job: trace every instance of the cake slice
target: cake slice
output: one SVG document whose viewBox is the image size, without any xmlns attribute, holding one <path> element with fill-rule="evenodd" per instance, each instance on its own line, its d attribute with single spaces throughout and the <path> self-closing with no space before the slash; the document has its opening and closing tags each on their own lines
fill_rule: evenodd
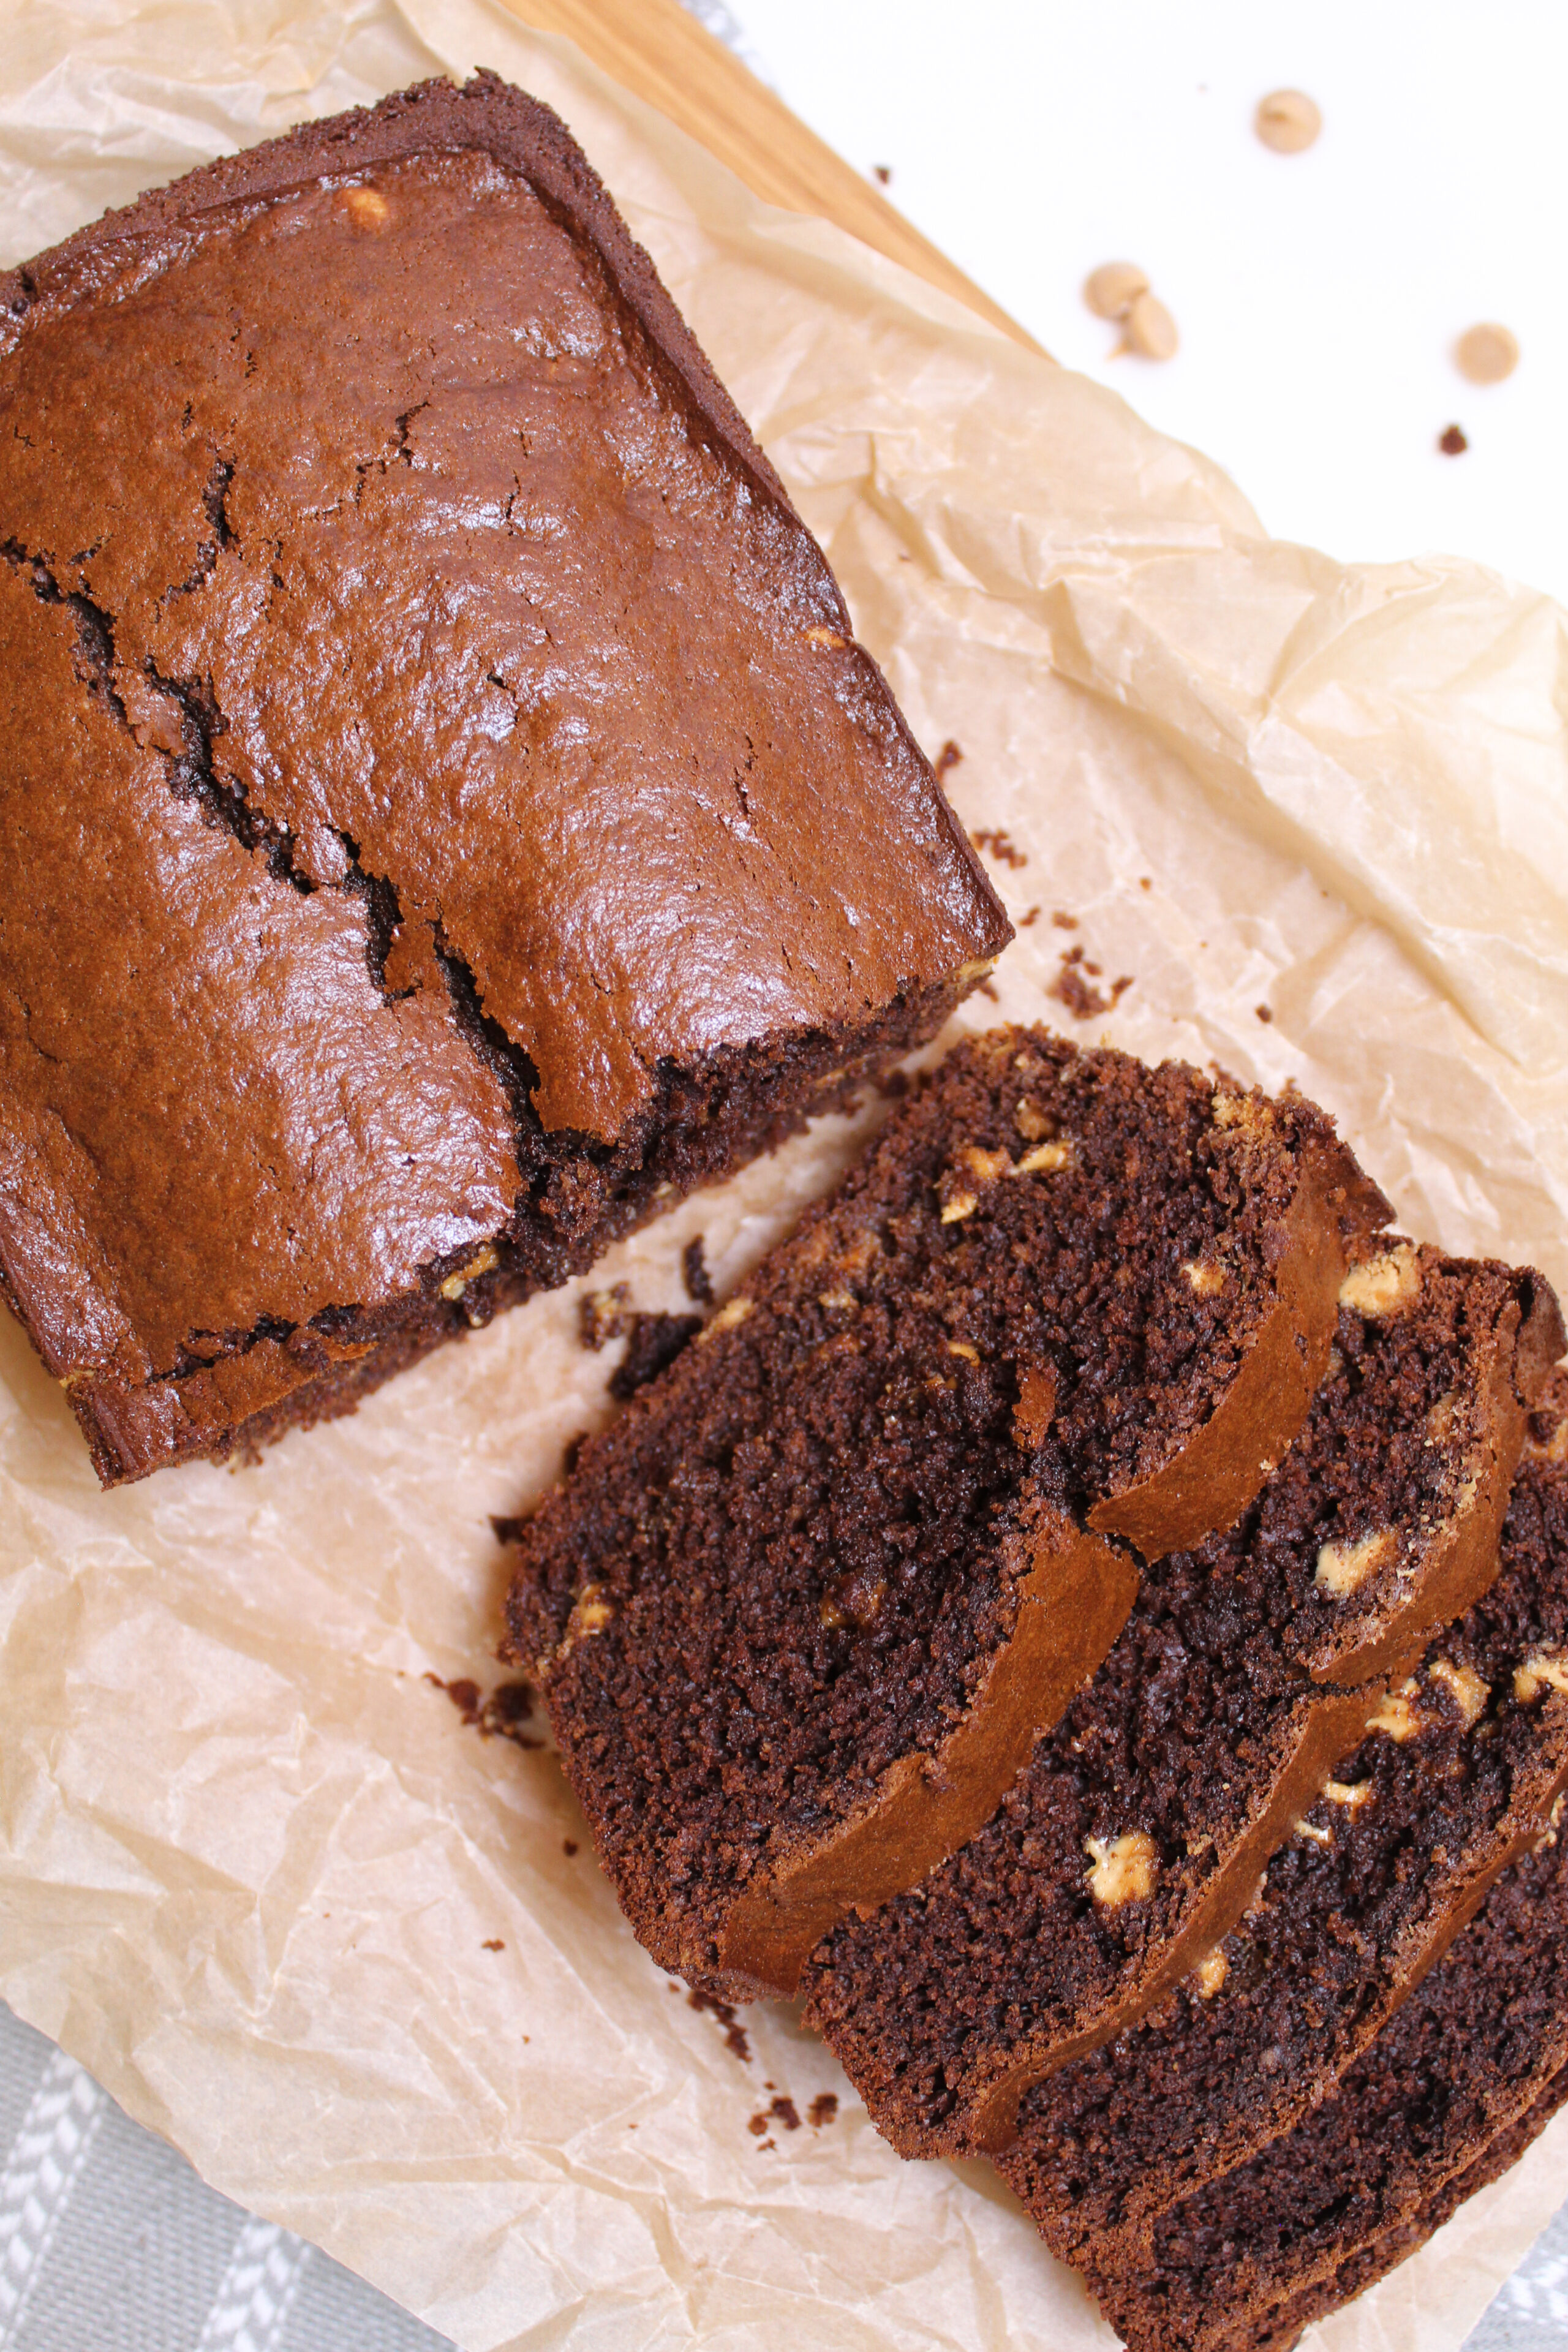
<svg viewBox="0 0 1568 2352">
<path fill-rule="evenodd" d="M 0 279 L 0 1283 L 77 1414 L 106 1484 L 342 1409 L 402 1362 L 577 1269 L 650 1210 L 759 1151 L 939 1025 L 1009 938 L 1008 923 L 788 498 L 570 135 L 542 106 L 484 75 L 459 90 L 438 81 L 194 172 Z"/>
<path fill-rule="evenodd" d="M 1111 2043 L 1035 2086 L 1023 2101 L 1016 2143 L 995 2159 L 1058 2253 L 1110 2277 L 1133 2262 L 1151 2223 L 1284 2134 L 1323 2099 L 1477 1910 L 1499 1873 L 1547 1832 L 1568 1772 L 1568 1376 L 1558 1372 L 1532 1420 L 1502 1538 L 1500 1573 L 1489 1591 L 1433 1642 L 1418 1669 L 1388 1696 L 1362 1748 L 1338 1761 L 1235 1931 L 1212 1949 L 1168 2001 Z"/>
<path fill-rule="evenodd" d="M 1172 1064 L 1152 1071 L 1115 1052 L 1079 1052 L 1043 1031 L 1010 1029 L 965 1042 L 903 1102 L 863 1162 L 721 1310 L 704 1336 L 601 1437 L 523 1530 L 509 1611 L 509 1654 L 536 1678 L 603 1862 L 638 1936 L 660 1963 L 730 1997 L 794 1990 L 804 1959 L 836 1920 L 910 1887 L 986 1821 L 1034 1741 L 1114 1642 L 1139 1581 L 1125 1538 L 1152 1556 L 1237 1517 L 1300 1425 L 1327 1357 L 1346 1265 L 1388 1213 L 1320 1113 L 1296 1097 L 1277 1105 Z"/>
<path fill-rule="evenodd" d="M 1494 1885 L 1481 1912 L 1323 2102 L 1252 2161 L 1162 2215 L 1136 2252 L 1124 2237 L 1107 2249 L 1087 2243 L 1079 2262 L 1108 2319 L 1133 2352 L 1251 2352 L 1255 2346 L 1289 2346 L 1299 2329 L 1389 2269 L 1518 2153 L 1547 2121 L 1568 2087 L 1568 1843 L 1549 1828 L 1535 1853 L 1521 1858 Z"/>
<path fill-rule="evenodd" d="M 1385 1675 L 1419 1657 L 1435 1622 L 1489 1587 L 1498 1570 L 1498 1537 L 1531 1408 L 1564 1341 L 1555 1298 L 1540 1276 L 1401 1244 L 1355 1266 L 1342 1288 L 1334 1357 L 1300 1435 L 1237 1528 L 1149 1568 L 1125 1629 L 1097 1675 L 1044 1738 L 990 1822 L 940 1870 L 873 1918 L 845 1920 L 814 1954 L 803 1978 L 808 2009 L 887 2137 L 902 2154 L 977 2153 L 1006 2147 L 1029 2088 L 1120 2035 L 1195 1967 L 1217 1968 L 1215 1950 L 1255 1895 L 1266 1864 L 1384 1703 Z M 1448 1666 L 1462 1696 L 1472 1669 Z"/>
<path fill-rule="evenodd" d="M 1473 2196 L 1506 2173 L 1522 2157 L 1568 2098 L 1568 2063 L 1563 2064 L 1520 2121 L 1494 2137 L 1478 2157 L 1351 2256 L 1330 2275 L 1272 2305 L 1237 2337 L 1237 2352 L 1290 2352 L 1309 2325 L 1350 2303 L 1417 2251 Z M 1441 2170 L 1444 2159 L 1439 2154 L 1433 2169 Z"/>
</svg>

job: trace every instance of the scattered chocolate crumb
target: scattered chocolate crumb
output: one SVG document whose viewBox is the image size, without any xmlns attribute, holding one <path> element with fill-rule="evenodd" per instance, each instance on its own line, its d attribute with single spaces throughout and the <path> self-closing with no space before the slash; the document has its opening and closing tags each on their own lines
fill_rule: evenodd
<svg viewBox="0 0 1568 2352">
<path fill-rule="evenodd" d="M 500 1938 L 492 1938 L 484 1940 L 481 1946 L 482 1949 L 491 1952 L 498 1952 L 502 1951 L 506 1948 L 504 1940 Z"/>
<path fill-rule="evenodd" d="M 1093 984 L 1085 972 L 1099 973 L 1100 967 L 1083 964 L 1084 950 L 1080 944 L 1062 953 L 1059 975 L 1048 993 L 1065 1004 L 1076 1019 L 1083 1020 L 1099 1017 L 1113 1010 L 1121 994 L 1133 984 L 1132 976 L 1121 976 L 1111 982 L 1109 995 Z"/>
<path fill-rule="evenodd" d="M 769 2094 L 774 2093 L 778 2087 L 771 2079 L 764 2081 L 763 2088 Z"/>
<path fill-rule="evenodd" d="M 747 2129 L 755 2137 L 762 2137 L 769 2129 L 770 2116 L 765 2109 L 752 2115 L 748 2120 Z"/>
<path fill-rule="evenodd" d="M 527 1736 L 521 1727 L 532 1715 L 533 1698 L 527 1685 L 520 1682 L 503 1685 L 485 1697 L 475 1682 L 466 1677 L 447 1681 L 428 1670 L 422 1677 L 426 1683 L 445 1692 L 459 1711 L 466 1726 L 478 1728 L 482 1738 L 503 1737 L 527 1750 L 542 1748 L 543 1740 Z"/>
<path fill-rule="evenodd" d="M 872 169 L 873 174 L 880 185 L 887 186 L 890 183 L 892 176 L 892 167 L 885 164 L 873 164 Z"/>
<path fill-rule="evenodd" d="M 934 772 L 940 782 L 964 758 L 963 751 L 955 740 L 948 739 L 942 745 L 934 762 Z"/>
<path fill-rule="evenodd" d="M 800 2127 L 801 2118 L 793 2100 L 785 2095 L 773 2097 L 771 2106 L 771 2113 L 786 2130 L 793 2131 Z"/>
<path fill-rule="evenodd" d="M 700 2013 L 711 2013 L 726 2030 L 726 2044 L 742 2063 L 750 2063 L 752 2053 L 745 2030 L 737 2022 L 734 2005 L 694 1989 L 688 1994 L 688 2006 Z"/>
<path fill-rule="evenodd" d="M 1101 977 L 1103 973 L 1103 966 L 1087 959 L 1083 961 L 1081 968 L 1085 974 L 1096 978 Z"/>
<path fill-rule="evenodd" d="M 574 1858 L 579 1851 L 578 1842 L 565 1837 L 563 1841 L 563 1852 L 566 1858 Z"/>
<path fill-rule="evenodd" d="M 1259 1021 L 1267 1024 L 1271 1023 L 1274 1017 L 1271 1007 L 1266 1003 L 1260 1003 L 1255 1008 L 1257 1016 Z"/>
<path fill-rule="evenodd" d="M 1041 908 L 1037 904 L 1030 907 L 1026 913 L 1019 918 L 1018 929 L 1031 928 L 1039 918 Z"/>
<path fill-rule="evenodd" d="M 1064 909 L 1057 909 L 1052 912 L 1051 920 L 1053 927 L 1066 930 L 1076 930 L 1079 927 L 1079 919 Z"/>
<path fill-rule="evenodd" d="M 700 1316 L 680 1316 L 660 1313 L 637 1313 L 630 1318 L 629 1339 L 625 1356 L 608 1382 L 609 1393 L 619 1402 L 626 1402 L 659 1374 L 703 1327 Z"/>
<path fill-rule="evenodd" d="M 444 1692 L 458 1709 L 466 1725 L 476 1726 L 480 1720 L 481 1695 L 478 1685 L 468 1678 L 458 1678 L 448 1682 L 431 1671 L 426 1671 L 422 1677 L 427 1684 Z"/>
<path fill-rule="evenodd" d="M 986 998 L 994 1003 L 999 1003 L 1000 1000 L 998 992 L 993 982 L 988 980 L 978 983 L 976 992 Z"/>
<path fill-rule="evenodd" d="M 1020 869 L 1027 864 L 1027 855 L 1017 847 L 1005 828 L 984 828 L 970 835 L 971 842 L 977 849 L 989 849 L 994 857 L 1012 869 Z"/>
<path fill-rule="evenodd" d="M 631 1318 L 628 1311 L 630 1296 L 629 1286 L 623 1281 L 609 1288 L 585 1294 L 580 1302 L 579 1312 L 580 1341 L 584 1349 L 597 1353 L 626 1330 Z"/>
<path fill-rule="evenodd" d="M 565 1444 L 563 1449 L 563 1475 L 569 1478 L 575 1474 L 583 1447 L 587 1442 L 589 1433 L 583 1431 L 575 1433 Z"/>
<path fill-rule="evenodd" d="M 818 2095 L 813 2099 L 807 2112 L 807 2120 L 813 2128 L 819 2128 L 834 2121 L 837 2114 L 838 2102 L 837 2095 L 827 2092 Z"/>
<path fill-rule="evenodd" d="M 910 1082 L 908 1074 L 902 1070 L 895 1068 L 874 1079 L 877 1091 L 884 1099 L 896 1101 L 902 1098 L 909 1091 Z"/>
<path fill-rule="evenodd" d="M 508 1517 L 490 1515 L 489 1523 L 497 1541 L 505 1546 L 517 1543 L 529 1522 L 529 1515 L 512 1516 Z"/>
<path fill-rule="evenodd" d="M 688 1296 L 698 1304 L 711 1306 L 714 1302 L 714 1293 L 705 1259 L 704 1235 L 699 1234 L 687 1244 L 682 1255 L 682 1278 Z"/>
<path fill-rule="evenodd" d="M 1440 435 L 1437 445 L 1442 453 L 1451 457 L 1465 453 L 1469 446 L 1466 435 L 1457 423 L 1449 425 Z"/>
<path fill-rule="evenodd" d="M 523 1735 L 522 1727 L 531 1717 L 533 1710 L 533 1694 L 526 1684 L 514 1682 L 499 1685 L 481 1704 L 477 1722 L 482 1738 L 502 1737 L 525 1748 L 541 1748 L 544 1742 Z"/>
<path fill-rule="evenodd" d="M 1146 891 L 1152 890 L 1152 877 L 1144 876 L 1138 877 L 1140 887 Z"/>
</svg>

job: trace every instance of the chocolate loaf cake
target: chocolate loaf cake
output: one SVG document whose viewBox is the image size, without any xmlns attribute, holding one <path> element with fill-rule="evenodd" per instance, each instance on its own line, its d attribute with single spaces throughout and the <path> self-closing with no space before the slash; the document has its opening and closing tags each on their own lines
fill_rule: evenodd
<svg viewBox="0 0 1568 2352">
<path fill-rule="evenodd" d="M 578 1268 L 656 1204 L 725 1171 L 935 1028 L 1010 936 L 1005 916 L 851 622 L 825 560 L 577 147 L 546 109 L 484 75 L 460 90 L 436 82 L 193 173 L 0 280 L 0 1280 L 81 1424 L 106 1484 L 344 1408 L 403 1361 Z"/>
<path fill-rule="evenodd" d="M 1107 2317 L 1133 2352 L 1249 2352 L 1258 2345 L 1289 2346 L 1303 2325 L 1363 2287 L 1418 2245 L 1461 2200 L 1520 2152 L 1560 2103 L 1568 2060 L 1568 1843 L 1549 1829 L 1538 1853 L 1522 1857 L 1494 1885 L 1482 1911 L 1342 2079 L 1336 2092 L 1253 2161 L 1178 2205 L 1152 2226 L 1138 2262 L 1121 2239 L 1107 2262 L 1087 2247 L 1080 2265 Z"/>
<path fill-rule="evenodd" d="M 1497 1874 L 1548 1832 L 1568 1771 L 1568 1375 L 1557 1373 L 1532 1421 L 1502 1537 L 1500 1574 L 1489 1592 L 1431 1644 L 1418 1670 L 1391 1693 L 1363 1747 L 1338 1762 L 1239 1924 L 1160 2010 L 1110 2044 L 1031 2089 L 1023 2102 L 1017 2142 L 995 2159 L 1058 2253 L 1111 2277 L 1136 2262 L 1148 2224 L 1284 2133 L 1326 2095 L 1477 1910 Z"/>
<path fill-rule="evenodd" d="M 1498 1567 L 1498 1537 L 1531 1408 L 1564 1341 L 1555 1299 L 1541 1277 L 1402 1245 L 1354 1268 L 1342 1288 L 1334 1357 L 1300 1435 L 1237 1528 L 1148 1568 L 1126 1627 L 1097 1675 L 1039 1744 L 992 1821 L 940 1870 L 872 1918 L 845 1920 L 814 1954 L 803 1976 L 808 2009 L 888 2138 L 904 2154 L 973 2153 L 1007 2146 L 1028 2087 L 1113 2039 L 1198 1965 L 1212 1981 L 1225 1937 L 1255 1895 L 1266 1865 L 1384 1702 L 1385 1670 L 1413 1663 L 1440 1619 L 1490 1586 Z M 1457 1901 L 1507 1842 L 1508 1763 L 1497 1759 L 1501 1781 L 1468 1824 L 1481 1852 L 1456 1851 L 1447 1895 Z M 1470 1705 L 1478 1670 L 1462 1651 L 1433 1667 L 1434 1691 Z M 1522 1774 L 1556 1774 L 1524 1729 Z M 1416 1944 L 1435 1931 L 1406 1887 Z M 1537 1827 L 1532 1782 L 1519 1791 L 1528 1824 Z M 1497 1634 L 1512 1672 L 1512 1619 Z M 1130 2111 L 1128 2165 L 1142 2126 Z"/>
<path fill-rule="evenodd" d="M 963 1044 L 897 1112 L 866 1160 L 725 1307 L 696 1345 L 602 1437 L 523 1531 L 509 1614 L 510 1655 L 537 1678 L 602 1858 L 637 1934 L 662 1964 L 731 1996 L 793 1989 L 803 1959 L 835 1919 L 911 1886 L 987 1818 L 1035 1738 L 1115 1640 L 1138 1580 L 1114 1533 L 1156 1553 L 1236 1517 L 1299 1425 L 1327 1354 L 1346 1262 L 1387 1212 L 1321 1115 L 1299 1099 L 1274 1106 L 1171 1064 L 1152 1071 L 1114 1052 L 1080 1053 L 1043 1031 L 1005 1030 Z"/>
</svg>

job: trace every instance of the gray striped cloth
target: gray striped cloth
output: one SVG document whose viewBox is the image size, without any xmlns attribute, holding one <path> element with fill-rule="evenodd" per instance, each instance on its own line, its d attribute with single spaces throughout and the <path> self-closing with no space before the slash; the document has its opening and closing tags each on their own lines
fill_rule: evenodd
<svg viewBox="0 0 1568 2352">
<path fill-rule="evenodd" d="M 254 2217 L 205 2185 L 182 2156 L 129 2119 L 81 2067 L 0 2005 L 0 2352 L 452 2352 L 445 2339 L 294 2234 Z M 1469 2337 L 1466 2352 L 1557 2352 L 1568 2342 L 1568 2206 L 1563 2209 Z"/>
<path fill-rule="evenodd" d="M 0 2352 L 452 2352 L 442 2338 L 324 2254 L 285 2230 L 257 2219 L 205 2185 L 181 2155 L 129 2119 L 82 2068 L 0 2005 Z"/>
</svg>

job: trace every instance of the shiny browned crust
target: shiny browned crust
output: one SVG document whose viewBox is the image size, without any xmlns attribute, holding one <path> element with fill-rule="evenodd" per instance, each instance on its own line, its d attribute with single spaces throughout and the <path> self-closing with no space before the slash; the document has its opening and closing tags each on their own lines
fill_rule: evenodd
<svg viewBox="0 0 1568 2352">
<path fill-rule="evenodd" d="M 642 363 L 655 366 L 667 412 L 740 474 L 735 495 L 777 522 L 796 584 L 829 625 L 821 635 L 877 738 L 927 794 L 931 830 L 921 840 L 947 881 L 942 953 L 905 920 L 890 935 L 912 964 L 891 1003 L 880 982 L 812 1030 L 794 1021 L 749 1040 L 775 1061 L 742 1101 L 722 1060 L 672 1049 L 671 1067 L 726 1096 L 706 1166 L 614 1172 L 595 1233 L 577 1214 L 570 1265 L 552 1232 L 510 1249 L 531 1215 L 525 1201 L 504 1227 L 505 1201 L 489 1213 L 505 1263 L 472 1290 L 462 1312 L 440 1294 L 442 1281 L 471 1250 L 437 1263 L 413 1250 L 384 1295 L 362 1287 L 363 1270 L 335 1265 L 302 1310 L 263 1296 L 258 1318 L 225 1312 L 220 1283 L 195 1300 L 169 1284 L 184 1335 L 200 1331 L 199 1365 L 160 1347 L 141 1365 L 56 1346 L 51 1252 L 37 1249 L 37 1204 L 0 1202 L 0 1276 L 47 1367 L 63 1384 L 105 1486 L 194 1456 L 216 1457 L 342 1410 L 416 1355 L 585 1263 L 660 1198 L 716 1177 L 790 1130 L 852 1065 L 880 1066 L 930 1034 L 1012 934 L 997 898 L 869 656 L 854 645 L 837 584 L 773 471 L 570 134 L 547 108 L 485 74 L 460 89 L 437 81 L 213 164 L 104 218 L 0 279 L 0 356 L 17 352 L 41 303 L 69 313 L 145 246 L 149 253 L 218 213 L 288 198 L 335 174 L 472 153 L 492 157 L 519 178 L 603 275 L 605 306 L 621 308 Z M 68 566 L 18 537 L 26 499 L 1 533 L 15 577 L 7 585 L 56 606 L 50 624 L 69 630 L 63 604 L 93 612 L 77 575 L 91 551 Z M 166 755 L 157 730 L 121 698 L 142 691 L 136 661 L 116 665 L 111 628 L 102 676 L 86 682 L 101 717 L 113 705 L 147 761 Z M 503 1171 L 517 1157 L 507 1108 L 479 1055 L 466 1073 L 489 1119 Z M 624 1160 L 656 1145 L 659 1080 Z M 445 992 L 428 953 L 428 1007 Z M 454 1035 L 447 1041 L 460 1063 L 469 1049 Z"/>
</svg>

